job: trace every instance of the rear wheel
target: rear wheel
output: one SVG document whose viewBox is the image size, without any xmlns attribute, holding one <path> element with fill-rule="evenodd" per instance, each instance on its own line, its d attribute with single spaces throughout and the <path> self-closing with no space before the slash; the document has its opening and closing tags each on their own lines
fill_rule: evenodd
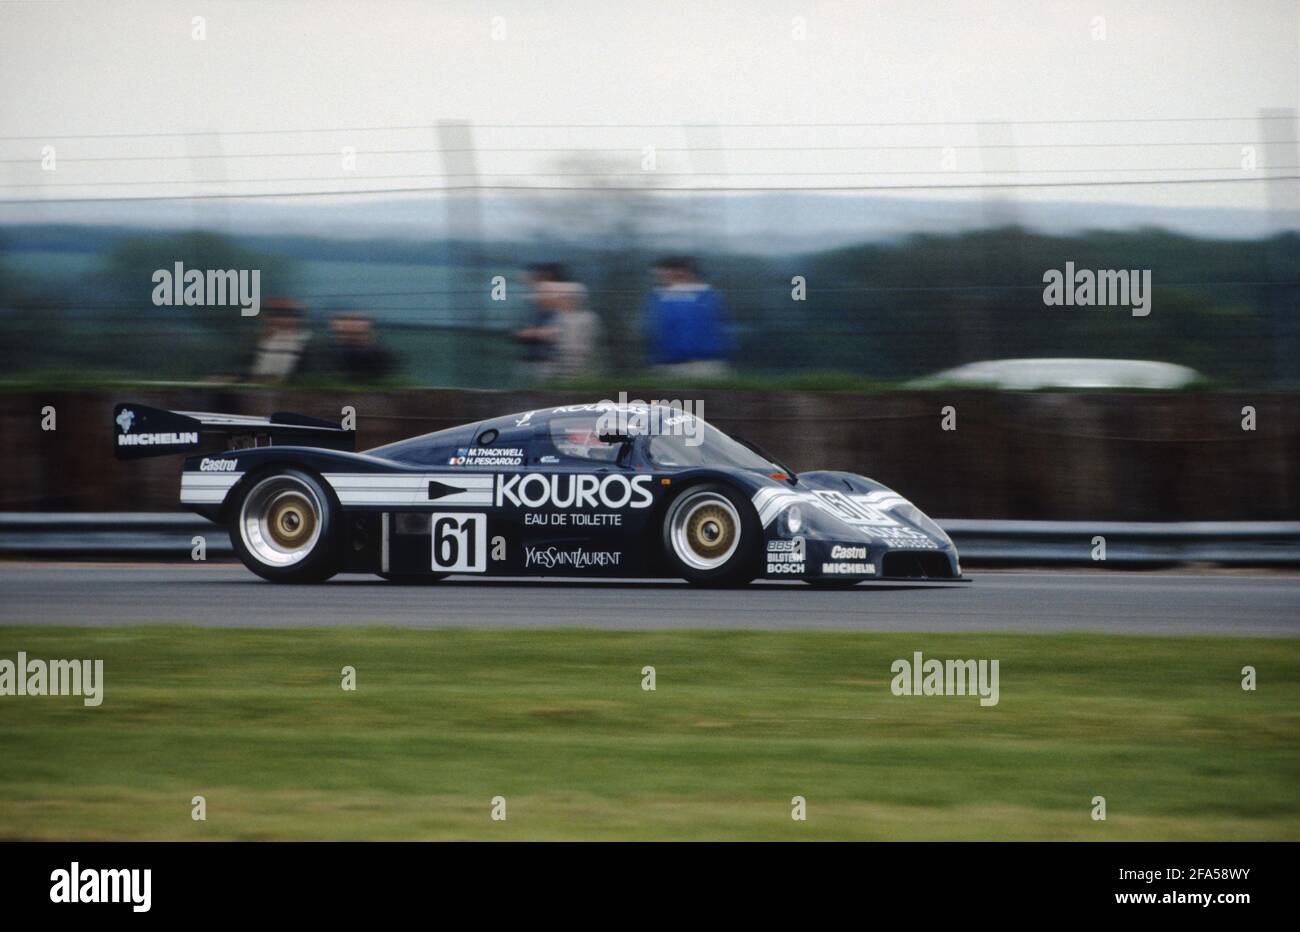
<svg viewBox="0 0 1300 932">
<path fill-rule="evenodd" d="M 243 563 L 257 575 L 275 582 L 320 582 L 335 574 L 340 567 L 340 550 L 337 544 L 338 508 L 331 495 L 315 477 L 301 470 L 284 467 L 253 478 L 234 510 L 230 532 L 233 547 Z"/>
<path fill-rule="evenodd" d="M 727 486 L 714 484 L 690 487 L 672 503 L 665 516 L 663 531 L 665 554 L 670 565 L 682 576 L 693 583 L 717 585 L 739 585 L 751 581 L 756 576 L 761 535 L 757 516 L 751 504 Z"/>
</svg>

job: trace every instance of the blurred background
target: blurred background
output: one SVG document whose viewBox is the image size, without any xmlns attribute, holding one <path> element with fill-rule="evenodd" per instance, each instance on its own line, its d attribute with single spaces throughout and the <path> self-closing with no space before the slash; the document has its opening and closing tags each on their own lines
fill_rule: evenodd
<svg viewBox="0 0 1300 932">
<path fill-rule="evenodd" d="M 342 237 L 289 232 L 169 229 L 152 205 L 122 204 L 115 224 L 9 222 L 0 227 L 0 337 L 6 378 L 53 382 L 69 377 L 192 381 L 214 377 L 254 381 L 257 349 L 277 311 L 293 307 L 310 340 L 302 362 L 280 376 L 302 382 L 375 381 L 421 386 L 521 387 L 535 380 L 512 362 L 527 359 L 529 346 L 515 337 L 531 317 L 528 264 L 561 261 L 585 291 L 601 328 L 586 376 L 607 378 L 651 368 L 656 362 L 645 334 L 654 262 L 688 250 L 703 277 L 720 295 L 734 344 L 725 354 L 731 377 L 817 376 L 808 383 L 845 388 L 894 383 L 982 360 L 1034 357 L 1080 357 L 1155 360 L 1188 366 L 1217 386 L 1295 385 L 1300 234 L 1283 230 L 1235 238 L 1229 210 L 1215 231 L 1194 231 L 1151 210 L 1141 228 L 1047 232 L 1003 216 L 997 226 L 956 229 L 970 205 L 777 192 L 697 197 L 681 194 L 603 193 L 595 205 L 627 214 L 609 227 L 585 222 L 592 195 L 575 192 L 519 197 L 456 195 L 454 205 L 432 199 L 250 208 L 263 224 L 357 233 L 376 214 L 428 213 L 425 235 Z M 259 269 L 264 306 L 257 318 L 240 317 L 237 308 L 153 307 L 151 274 L 181 261 L 186 269 Z M 1150 269 L 1153 313 L 1136 319 L 1124 308 L 1044 307 L 1042 275 L 1071 261 L 1080 269 Z M 455 238 L 439 212 L 535 209 L 572 236 L 567 242 L 543 228 L 520 238 Z M 361 370 L 338 363 L 337 317 L 370 321 L 365 335 L 393 355 L 386 365 Z M 822 249 L 780 247 L 760 230 L 765 216 L 775 231 L 799 224 L 797 217 L 842 214 L 843 230 L 825 234 Z M 913 232 L 886 236 L 861 229 L 861 216 L 909 222 Z M 697 221 L 677 234 L 649 228 L 647 217 L 678 212 Z M 744 237 L 723 237 L 720 231 L 743 217 L 754 225 Z M 1283 221 L 1262 210 L 1242 212 L 1260 229 Z M 806 298 L 792 299 L 797 275 L 805 281 Z M 1067 201 L 1053 215 L 1062 221 L 1075 207 Z"/>
<path fill-rule="evenodd" d="M 1293 393 L 1300 378 L 1300 152 L 1297 145 L 1297 12 L 1294 3 L 1259 0 L 1242 16 L 1209 2 L 1028 3 L 996 0 L 967 9 L 944 3 L 664 4 L 642 9 L 579 1 L 543 9 L 527 3 L 290 3 L 215 3 L 201 15 L 156 3 L 0 4 L 0 386 L 10 391 L 8 432 L 31 430 L 24 412 L 44 393 L 98 388 L 110 400 L 127 386 L 177 390 L 158 401 L 262 409 L 269 400 L 212 392 L 238 386 L 336 394 L 294 396 L 299 407 L 328 409 L 353 389 L 552 390 L 562 400 L 629 392 L 896 393 L 894 401 L 850 402 L 840 418 L 898 405 L 902 427 L 938 408 L 909 394 L 963 388 L 1228 393 L 1208 400 L 1105 402 L 1124 423 L 1092 422 L 1078 402 L 1045 416 L 1041 430 L 1124 447 L 1085 455 L 1104 472 L 1141 456 L 1131 443 L 1162 443 L 1157 494 L 1172 476 L 1241 475 L 1224 442 L 1240 440 L 1242 405 L 1276 406 L 1262 441 L 1245 457 L 1277 495 L 1215 506 L 1229 515 L 1294 513 Z M 1045 305 L 1044 274 L 1072 267 L 1150 272 L 1150 311 Z M 154 272 L 182 268 L 259 271 L 261 313 L 243 317 L 235 306 L 156 306 Z M 903 434 L 798 433 L 799 406 L 751 432 L 801 440 L 789 459 L 857 467 Z M 1020 467 L 975 480 L 961 464 L 1008 443 L 991 434 L 962 450 L 933 493 L 957 514 L 993 486 L 1024 487 Z M 1134 506 L 1117 480 L 1103 480 L 1107 514 L 1196 515 L 1195 492 L 1172 505 L 1159 493 Z M 476 405 L 443 397 L 440 411 L 369 422 L 373 442 L 442 425 Z M 726 393 L 710 414 L 724 427 L 747 403 Z M 10 476 L 67 472 L 62 463 L 10 463 Z M 1045 495 L 1060 489 L 1073 467 L 1062 459 Z M 1086 505 L 1048 501 L 1048 515 L 1074 514 Z M 48 495 L 13 495 L 12 508 L 50 501 Z M 1006 515 L 1005 494 L 974 509 Z"/>
</svg>

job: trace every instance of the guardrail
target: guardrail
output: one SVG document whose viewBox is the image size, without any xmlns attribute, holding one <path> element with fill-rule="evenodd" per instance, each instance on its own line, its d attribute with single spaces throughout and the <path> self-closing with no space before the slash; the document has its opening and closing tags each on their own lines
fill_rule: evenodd
<svg viewBox="0 0 1300 932">
<path fill-rule="evenodd" d="M 1198 522 L 1152 523 L 1022 521 L 938 519 L 960 550 L 963 565 L 1097 565 L 1094 555 L 1104 539 L 1105 563 L 1120 565 L 1154 565 L 1201 562 L 1235 565 L 1300 565 L 1300 522 Z M 175 513 L 52 513 L 0 512 L 0 556 L 190 559 L 195 537 L 204 537 L 208 558 L 233 555 L 226 530 L 198 516 Z"/>
<path fill-rule="evenodd" d="M 1159 523 L 1111 522 L 1004 521 L 950 519 L 937 521 L 957 544 L 964 565 L 1016 564 L 1097 565 L 1094 555 L 1103 545 L 1106 564 L 1151 565 L 1201 562 L 1231 565 L 1300 565 L 1300 522 L 1181 522 Z"/>
<path fill-rule="evenodd" d="M 13 555 L 74 557 L 78 556 L 189 559 L 195 535 L 205 538 L 208 557 L 234 555 L 225 529 L 196 515 L 177 513 L 102 513 L 68 512 L 54 513 L 0 512 L 0 555 Z"/>
</svg>

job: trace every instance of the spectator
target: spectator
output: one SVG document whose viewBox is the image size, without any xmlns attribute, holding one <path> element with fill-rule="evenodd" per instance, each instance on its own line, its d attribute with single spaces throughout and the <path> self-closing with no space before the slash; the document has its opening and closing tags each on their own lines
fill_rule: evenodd
<svg viewBox="0 0 1300 932">
<path fill-rule="evenodd" d="M 356 384 L 378 381 L 391 374 L 395 367 L 392 354 L 376 342 L 374 321 L 365 315 L 353 313 L 335 315 L 330 322 L 330 331 L 332 338 L 332 350 L 331 369 L 345 381 Z"/>
<path fill-rule="evenodd" d="M 526 268 L 526 279 L 530 287 L 528 320 L 526 326 L 515 333 L 515 339 L 524 344 L 524 364 L 529 376 L 529 381 L 535 383 L 543 381 L 553 356 L 556 333 L 554 325 L 558 311 L 554 304 L 552 284 L 567 276 L 562 266 L 556 263 L 533 263 Z"/>
<path fill-rule="evenodd" d="M 259 338 L 250 374 L 251 381 L 277 383 L 287 381 L 297 373 L 304 351 L 311 335 L 306 326 L 303 305 L 290 299 L 272 298 L 262 304 L 263 330 Z"/>
<path fill-rule="evenodd" d="M 683 256 L 661 258 L 653 268 L 656 286 L 644 305 L 643 321 L 649 361 L 665 375 L 689 378 L 724 378 L 730 374 L 727 358 L 732 345 L 726 327 L 724 306 L 720 295 L 700 277 L 698 268 L 693 258 Z"/>
<path fill-rule="evenodd" d="M 545 372 L 546 379 L 570 379 L 591 374 L 596 368 L 595 355 L 599 325 L 598 317 L 587 307 L 587 289 L 579 283 L 565 281 L 553 283 L 555 306 L 557 310 L 554 327 L 556 331 L 553 356 Z"/>
<path fill-rule="evenodd" d="M 572 280 L 566 268 L 557 262 L 529 266 L 529 278 L 532 289 L 531 301 L 532 309 L 529 326 L 516 333 L 516 338 L 526 345 L 526 362 L 535 383 L 584 375 L 593 371 L 598 319 L 587 307 L 585 287 Z"/>
</svg>

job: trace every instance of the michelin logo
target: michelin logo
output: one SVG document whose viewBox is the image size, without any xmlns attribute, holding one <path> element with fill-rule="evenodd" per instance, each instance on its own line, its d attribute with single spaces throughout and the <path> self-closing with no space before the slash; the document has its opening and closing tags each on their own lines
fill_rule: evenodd
<svg viewBox="0 0 1300 932">
<path fill-rule="evenodd" d="M 124 408 L 114 420 L 123 432 L 117 436 L 117 446 L 155 445 L 198 444 L 199 432 L 172 432 L 131 434 L 130 431 L 134 423 L 135 416 L 133 410 Z"/>
<path fill-rule="evenodd" d="M 196 444 L 200 441 L 198 432 L 169 432 L 167 433 L 121 434 L 117 438 L 119 446 Z"/>
<path fill-rule="evenodd" d="M 821 568 L 823 575 L 837 575 L 866 576 L 875 575 L 875 565 L 870 563 L 855 563 L 844 562 L 840 563 L 823 563 Z"/>
</svg>

